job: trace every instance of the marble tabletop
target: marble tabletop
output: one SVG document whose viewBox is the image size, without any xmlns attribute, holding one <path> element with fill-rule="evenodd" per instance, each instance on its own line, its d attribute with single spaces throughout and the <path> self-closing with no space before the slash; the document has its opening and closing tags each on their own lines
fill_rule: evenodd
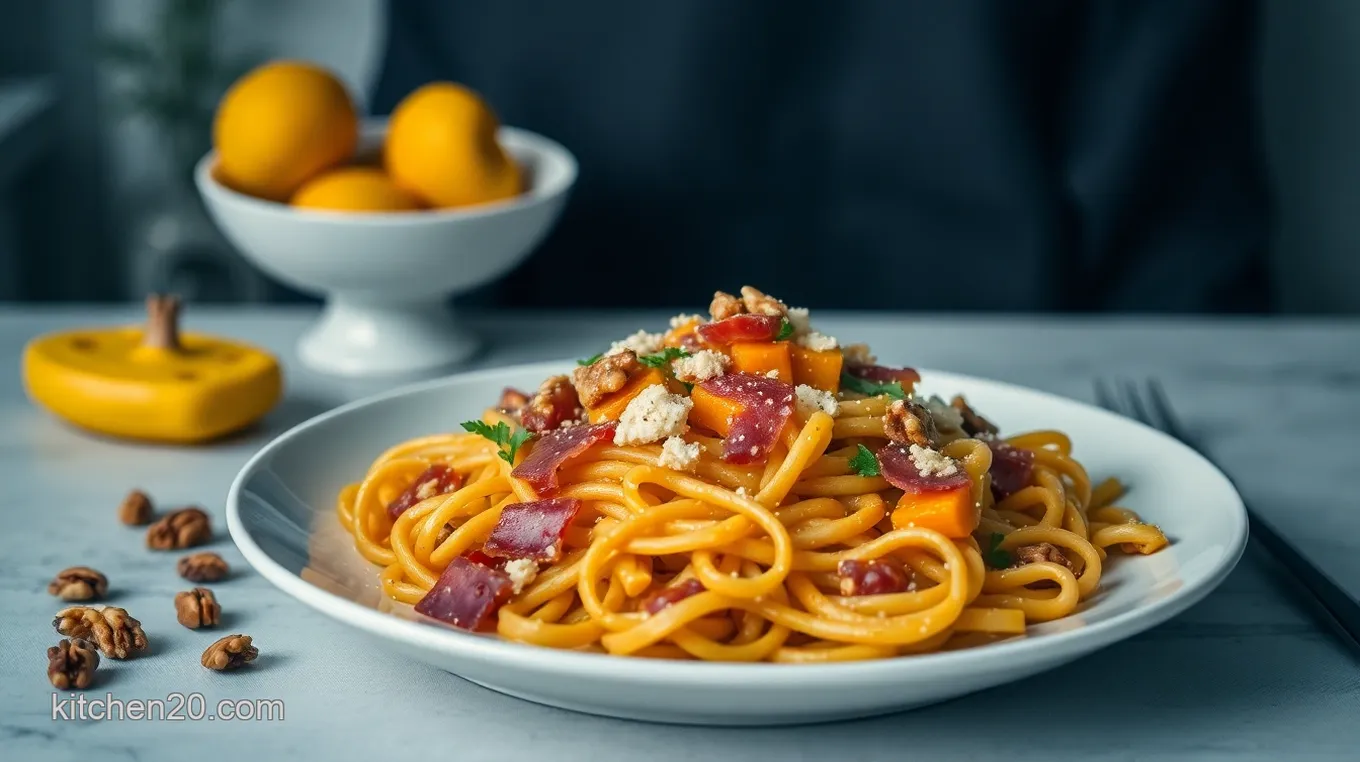
<svg viewBox="0 0 1360 762">
<path fill-rule="evenodd" d="M 192 309 L 189 327 L 234 335 L 268 347 L 283 356 L 289 385 L 285 401 L 257 429 L 211 446 L 182 448 L 136 445 L 92 437 L 57 423 L 24 400 L 17 362 L 25 340 L 47 330 L 135 317 L 134 308 L 0 308 L 0 432 L 0 756 L 6 759 L 178 760 L 188 758 L 452 759 L 459 760 L 860 760 L 881 759 L 1128 760 L 1154 758 L 1360 759 L 1360 659 L 1332 640 L 1273 561 L 1253 546 L 1222 587 L 1188 612 L 1140 636 L 1045 675 L 934 707 L 868 720 L 794 728 L 722 729 L 652 725 L 577 715 L 504 697 L 379 648 L 363 636 L 295 603 L 248 568 L 227 535 L 221 507 L 229 482 L 251 454 L 274 435 L 318 412 L 398 382 L 323 377 L 298 366 L 293 343 L 315 312 L 308 308 Z M 828 333 L 869 341 L 884 358 L 998 378 L 1088 400 L 1094 375 L 1157 376 L 1253 504 L 1354 594 L 1360 595 L 1360 502 L 1355 495 L 1355 436 L 1348 427 L 1360 421 L 1360 321 L 904 316 L 836 313 L 817 315 Z M 105 661 L 90 695 L 128 700 L 201 693 L 211 707 L 220 699 L 282 699 L 285 717 L 274 721 L 68 720 L 44 674 L 44 649 L 56 642 L 50 619 L 60 605 L 44 589 L 54 572 L 76 563 L 94 566 L 110 577 L 110 601 L 141 619 L 154 644 L 149 656 L 125 662 Z M 118 501 L 134 485 L 147 490 L 163 506 L 198 502 L 214 516 L 213 545 L 235 568 L 231 578 L 215 585 L 233 630 L 254 635 L 263 653 L 253 668 L 228 674 L 208 673 L 197 661 L 209 638 L 176 625 L 171 597 L 186 584 L 174 574 L 175 555 L 147 552 L 141 531 L 124 528 L 114 519 Z M 660 313 L 482 314 L 470 319 L 489 340 L 478 367 L 588 354 Z"/>
</svg>

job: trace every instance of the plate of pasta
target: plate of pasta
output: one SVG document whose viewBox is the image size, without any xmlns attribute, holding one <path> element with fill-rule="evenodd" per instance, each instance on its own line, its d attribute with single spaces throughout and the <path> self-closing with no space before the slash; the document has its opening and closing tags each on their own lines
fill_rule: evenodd
<svg viewBox="0 0 1360 762">
<path fill-rule="evenodd" d="M 1228 480 L 1198 454 L 1148 427 L 1081 403 L 995 381 L 880 362 L 869 348 L 817 332 L 809 314 L 748 286 L 738 294 L 715 293 L 707 315 L 679 315 L 655 332 L 638 330 L 585 359 L 465 373 L 404 388 L 330 411 L 285 433 L 253 457 L 232 485 L 227 504 L 229 528 L 247 561 L 291 596 L 399 650 L 488 688 L 548 705 L 617 717 L 695 724 L 777 724 L 866 716 L 924 705 L 1024 677 L 1080 657 L 1167 620 L 1209 593 L 1233 568 L 1247 540 L 1245 510 Z"/>
</svg>

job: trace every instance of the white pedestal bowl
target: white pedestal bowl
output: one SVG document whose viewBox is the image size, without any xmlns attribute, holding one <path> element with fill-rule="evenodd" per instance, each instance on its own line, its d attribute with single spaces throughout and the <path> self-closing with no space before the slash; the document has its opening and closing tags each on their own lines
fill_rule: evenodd
<svg viewBox="0 0 1360 762">
<path fill-rule="evenodd" d="M 496 279 L 520 263 L 549 232 L 561 212 L 578 172 L 572 153 L 554 141 L 525 130 L 502 127 L 498 138 L 526 173 L 527 191 L 514 199 L 466 208 L 399 213 L 341 213 L 300 209 L 244 195 L 223 185 L 214 177 L 215 153 L 209 153 L 196 166 L 195 181 L 212 217 L 241 254 L 271 277 L 302 291 L 327 297 L 322 318 L 302 337 L 298 348 L 302 361 L 315 370 L 344 375 L 408 374 L 455 364 L 475 352 L 480 342 L 446 307 L 447 298 Z M 372 152 L 380 144 L 387 124 L 375 120 L 365 125 L 361 153 Z"/>
</svg>

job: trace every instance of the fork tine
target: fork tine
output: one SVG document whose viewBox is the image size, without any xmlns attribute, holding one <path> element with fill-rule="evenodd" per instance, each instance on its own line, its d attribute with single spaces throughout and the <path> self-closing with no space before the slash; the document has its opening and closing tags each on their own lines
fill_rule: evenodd
<svg viewBox="0 0 1360 762">
<path fill-rule="evenodd" d="M 1184 429 L 1170 404 L 1169 398 L 1159 381 L 1155 378 L 1149 378 L 1146 382 L 1147 396 L 1150 404 L 1163 424 L 1163 429 L 1174 437 L 1183 441 L 1188 441 Z"/>
<path fill-rule="evenodd" d="M 1093 380 L 1094 390 L 1097 404 L 1101 407 L 1116 413 L 1120 413 L 1120 407 L 1118 402 L 1114 396 L 1103 378 L 1097 377 Z"/>
<path fill-rule="evenodd" d="M 1157 422 L 1151 417 L 1143 401 L 1136 384 L 1126 379 L 1120 379 L 1119 386 L 1132 417 L 1147 425 L 1158 428 Z"/>
</svg>

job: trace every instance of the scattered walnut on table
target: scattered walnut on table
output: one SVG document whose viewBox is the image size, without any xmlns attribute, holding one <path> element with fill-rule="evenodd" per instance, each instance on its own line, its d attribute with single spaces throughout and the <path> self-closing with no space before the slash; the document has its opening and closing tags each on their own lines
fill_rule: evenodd
<svg viewBox="0 0 1360 762">
<path fill-rule="evenodd" d="M 47 587 L 49 593 L 66 601 L 85 601 L 103 597 L 107 591 L 107 578 L 97 570 L 83 566 L 74 566 L 59 572 Z"/>
<path fill-rule="evenodd" d="M 938 444 L 939 436 L 932 417 L 924 406 L 912 400 L 899 399 L 892 402 L 884 413 L 883 420 L 885 434 L 892 441 L 899 444 L 913 444 L 932 449 Z"/>
<path fill-rule="evenodd" d="M 148 496 L 142 491 L 134 489 L 124 499 L 119 507 L 119 520 L 124 524 L 130 526 L 142 526 L 151 522 L 153 514 L 153 506 Z"/>
<path fill-rule="evenodd" d="M 126 659 L 135 652 L 145 650 L 149 645 L 139 622 L 120 607 L 108 606 L 97 608 L 85 606 L 75 606 L 60 611 L 52 622 L 59 634 L 90 641 L 95 644 L 104 656 L 117 659 Z"/>
<path fill-rule="evenodd" d="M 62 639 L 57 645 L 47 649 L 47 675 L 52 685 L 59 690 L 82 690 L 89 687 L 93 680 L 100 658 L 98 653 L 92 645 L 85 640 L 78 639 Z"/>
<path fill-rule="evenodd" d="M 731 294 L 721 291 L 716 291 L 709 307 L 710 316 L 714 322 L 745 313 L 746 309 L 742 301 Z"/>
<path fill-rule="evenodd" d="M 196 546 L 211 540 L 211 528 L 209 516 L 199 508 L 184 508 L 167 514 L 148 528 L 146 539 L 148 548 L 159 550 L 181 549 Z"/>
<path fill-rule="evenodd" d="M 957 410 L 963 419 L 963 431 L 971 436 L 984 435 L 996 435 L 999 431 L 998 427 L 972 409 L 962 395 L 955 395 L 950 402 L 951 406 Z"/>
<path fill-rule="evenodd" d="M 747 285 L 741 288 L 742 302 L 747 312 L 753 314 L 780 317 L 785 317 L 788 310 L 787 306 L 780 300 L 766 294 L 751 286 Z"/>
<path fill-rule="evenodd" d="M 197 587 L 191 590 L 178 593 L 174 599 L 177 621 L 187 629 L 197 629 L 201 627 L 216 627 L 220 622 L 221 608 L 211 590 L 201 587 Z"/>
<path fill-rule="evenodd" d="M 229 567 L 226 561 L 217 553 L 209 552 L 200 552 L 182 557 L 177 563 L 177 571 L 182 578 L 196 582 L 214 582 L 225 578 L 229 572 Z"/>
<path fill-rule="evenodd" d="M 573 371 L 572 380 L 577 394 L 581 403 L 588 407 L 593 406 L 610 394 L 623 388 L 627 382 L 630 374 L 641 367 L 636 354 L 631 350 L 624 350 L 614 354 L 605 355 L 589 365 L 578 367 Z"/>
<path fill-rule="evenodd" d="M 252 640 L 250 636 L 239 634 L 234 634 L 222 638 L 210 645 L 203 653 L 201 660 L 202 666 L 209 669 L 220 671 L 235 669 L 255 659 L 258 655 L 258 649 L 252 645 Z"/>
<path fill-rule="evenodd" d="M 1043 562 L 1055 563 L 1062 566 L 1075 573 L 1076 568 L 1073 562 L 1055 544 L 1045 542 L 1016 547 L 1013 551 L 1015 560 L 1013 566 L 1021 566 L 1032 563 Z"/>
</svg>

